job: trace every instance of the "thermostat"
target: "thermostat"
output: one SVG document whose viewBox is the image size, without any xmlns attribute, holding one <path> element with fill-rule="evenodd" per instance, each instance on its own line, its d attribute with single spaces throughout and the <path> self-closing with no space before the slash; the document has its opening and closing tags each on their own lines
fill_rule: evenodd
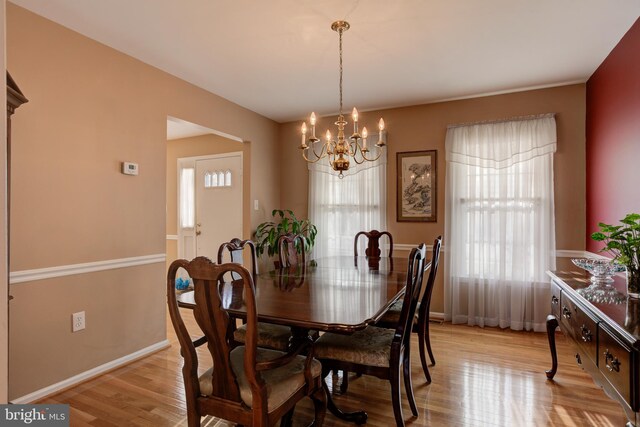
<svg viewBox="0 0 640 427">
<path fill-rule="evenodd" d="M 128 175 L 138 175 L 138 165 L 137 163 L 129 162 L 123 162 L 122 165 L 122 173 Z"/>
</svg>

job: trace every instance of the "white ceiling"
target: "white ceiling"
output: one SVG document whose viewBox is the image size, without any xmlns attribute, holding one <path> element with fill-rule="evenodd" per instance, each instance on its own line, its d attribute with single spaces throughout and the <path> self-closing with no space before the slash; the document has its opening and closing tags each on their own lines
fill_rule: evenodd
<svg viewBox="0 0 640 427">
<path fill-rule="evenodd" d="M 21 6 L 254 111 L 280 122 L 300 119 L 313 110 L 322 115 L 336 112 L 338 108 L 338 36 L 329 27 L 334 20 L 346 19 L 352 27 L 344 36 L 344 94 L 345 112 L 356 106 L 361 110 L 401 106 L 585 81 L 589 77 L 640 15 L 640 0 L 632 0 L 351 0 L 188 0 L 10 0 Z"/>
</svg>

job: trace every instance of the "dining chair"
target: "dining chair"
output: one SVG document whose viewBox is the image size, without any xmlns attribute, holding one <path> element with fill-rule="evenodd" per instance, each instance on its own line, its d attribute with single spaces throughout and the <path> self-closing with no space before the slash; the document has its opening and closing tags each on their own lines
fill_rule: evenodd
<svg viewBox="0 0 640 427">
<path fill-rule="evenodd" d="M 410 407 L 414 417 L 419 415 L 413 392 L 411 375 L 410 346 L 411 329 L 417 305 L 422 289 L 426 251 L 426 246 L 422 244 L 418 247 L 413 249 L 409 255 L 405 293 L 399 321 L 394 330 L 373 326 L 369 326 L 351 335 L 328 333 L 321 335 L 314 345 L 316 357 L 321 361 L 323 369 L 323 378 L 332 370 L 340 370 L 375 376 L 390 381 L 392 404 L 397 426 L 405 426 L 400 399 L 401 370 Z M 323 379 L 323 385 L 329 394 L 328 387 Z"/>
<path fill-rule="evenodd" d="M 358 257 L 358 245 L 360 236 L 364 236 L 368 239 L 367 242 L 367 247 L 364 254 L 368 257 L 381 257 L 380 241 L 381 237 L 385 235 L 388 237 L 389 243 L 389 248 L 388 257 L 392 257 L 393 253 L 393 239 L 391 234 L 387 231 L 379 231 L 374 229 L 370 231 L 361 231 L 356 234 L 354 241 L 354 256 Z"/>
<path fill-rule="evenodd" d="M 354 240 L 354 257 L 358 257 L 358 246 L 360 237 L 364 235 L 367 239 L 367 246 L 365 250 L 365 255 L 368 259 L 369 265 L 371 269 L 376 269 L 382 253 L 380 247 L 380 240 L 385 234 L 388 238 L 389 242 L 389 248 L 388 255 L 390 262 L 393 254 L 393 239 L 391 234 L 387 231 L 379 231 L 374 229 L 370 231 L 361 231 L 356 234 Z M 347 392 L 349 383 L 349 374 L 347 371 L 343 371 L 342 378 L 342 382 L 340 386 L 340 390 L 343 394 Z M 358 262 L 357 258 L 355 258 L 356 267 Z"/>
<path fill-rule="evenodd" d="M 252 268 L 251 272 L 254 284 L 258 273 L 256 250 L 255 243 L 251 240 L 241 240 L 238 238 L 234 238 L 228 242 L 225 242 L 220 245 L 217 255 L 217 263 L 222 264 L 225 257 L 225 252 L 228 252 L 229 256 L 229 261 L 243 265 L 244 263 L 244 256 L 243 258 L 244 249 L 249 248 L 250 252 Z M 235 280 L 238 278 L 234 277 L 232 278 Z M 235 276 L 235 272 L 234 274 L 231 276 Z"/>
<path fill-rule="evenodd" d="M 418 341 L 420 357 L 423 370 L 427 383 L 431 383 L 431 378 L 427 363 L 425 349 L 433 366 L 436 362 L 433 353 L 430 341 L 429 326 L 429 315 L 431 298 L 438 269 L 440 249 L 441 249 L 442 237 L 438 236 L 434 241 L 432 250 L 432 254 L 429 274 L 423 294 L 417 308 L 412 328 L 414 332 L 418 332 Z M 394 328 L 399 319 L 403 304 L 403 301 L 396 301 L 376 324 L 376 326 Z"/>
<path fill-rule="evenodd" d="M 291 267 L 299 265 L 305 265 L 306 262 L 305 257 L 305 245 L 304 238 L 300 235 L 289 233 L 279 237 L 277 243 L 279 251 L 279 259 L 280 267 Z M 298 252 L 298 248 L 302 248 L 299 254 Z"/>
<path fill-rule="evenodd" d="M 291 334 L 291 330 L 287 326 L 258 322 L 258 327 L 257 331 L 258 335 L 258 346 L 282 351 L 286 351 L 289 345 Z M 243 251 L 249 247 L 250 251 L 252 268 L 252 278 L 255 283 L 258 272 L 256 252 L 256 248 L 254 242 L 250 240 L 242 240 L 235 238 L 230 241 L 224 243 L 218 248 L 217 260 L 218 264 L 223 264 L 225 257 L 225 252 L 228 252 L 231 261 L 243 265 Z M 235 329 L 235 324 L 232 325 L 234 339 L 240 343 L 244 343 L 247 331 L 245 324 Z M 236 273 L 231 273 L 232 279 L 237 280 Z"/>
<path fill-rule="evenodd" d="M 313 347 L 307 342 L 287 353 L 257 347 L 257 316 L 253 278 L 247 269 L 237 263 L 215 264 L 205 257 L 198 257 L 191 261 L 175 260 L 169 268 L 167 280 L 167 295 L 169 314 L 179 342 L 184 363 L 182 370 L 187 408 L 187 423 L 189 427 L 199 426 L 203 415 L 212 415 L 246 426 L 273 426 L 280 419 L 291 414 L 297 402 L 306 397 L 310 397 L 314 403 L 315 426 L 321 426 L 326 412 L 326 397 L 321 378 L 321 365 L 313 356 Z M 194 313 L 197 323 L 206 336 L 210 356 L 209 363 L 213 360 L 213 367 L 198 377 L 199 358 L 193 343 L 181 317 L 175 291 L 175 277 L 181 267 L 188 272 L 194 283 L 195 304 Z M 233 283 L 242 287 L 247 316 L 245 345 L 237 345 L 231 336 L 230 329 L 232 319 L 224 310 L 220 291 L 225 273 L 231 273 L 240 277 Z M 300 354 L 304 351 L 306 356 Z"/>
</svg>

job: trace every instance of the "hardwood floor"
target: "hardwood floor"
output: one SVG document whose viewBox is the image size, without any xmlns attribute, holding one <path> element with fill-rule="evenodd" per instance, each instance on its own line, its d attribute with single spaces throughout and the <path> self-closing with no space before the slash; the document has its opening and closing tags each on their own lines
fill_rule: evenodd
<svg viewBox="0 0 640 427">
<path fill-rule="evenodd" d="M 547 380 L 543 371 L 551 366 L 546 334 L 433 323 L 430 327 L 437 365 L 431 367 L 432 385 L 425 384 L 418 357 L 416 334 L 412 339 L 412 378 L 420 415 L 413 419 L 403 393 L 403 411 L 408 426 L 622 426 L 627 421 L 620 406 L 608 398 L 576 364 L 568 342 L 561 333 L 557 334 L 559 369 L 554 381 Z M 168 336 L 172 347 L 38 402 L 71 404 L 71 426 L 183 426 L 186 414 L 180 368 L 182 364 L 173 330 L 169 324 Z M 367 426 L 394 426 L 388 382 L 365 376 L 351 379 L 347 395 L 335 397 L 336 404 L 344 410 L 365 409 L 369 415 Z M 294 418 L 294 426 L 306 425 L 313 417 L 310 401 L 297 406 Z M 328 413 L 324 426 L 349 426 Z M 194 322 L 189 324 L 189 330 L 197 336 L 197 327 Z M 186 312 L 183 318 L 192 319 L 191 313 Z"/>
</svg>

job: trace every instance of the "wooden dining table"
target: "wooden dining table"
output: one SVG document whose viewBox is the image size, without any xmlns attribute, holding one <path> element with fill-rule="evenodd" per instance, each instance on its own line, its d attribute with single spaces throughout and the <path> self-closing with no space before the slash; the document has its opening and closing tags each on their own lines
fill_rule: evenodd
<svg viewBox="0 0 640 427">
<path fill-rule="evenodd" d="M 331 256 L 310 261 L 304 265 L 282 268 L 258 274 L 255 281 L 258 321 L 289 326 L 292 330 L 292 346 L 301 340 L 310 340 L 309 331 L 318 331 L 350 334 L 365 328 L 379 320 L 393 303 L 403 296 L 406 284 L 408 257 L 374 258 L 346 256 Z M 224 309 L 231 315 L 242 319 L 247 316 L 242 295 L 243 285 L 230 279 L 221 284 L 220 290 Z M 345 413 L 335 406 L 328 392 L 328 409 L 341 419 L 358 423 L 366 422 L 367 414 L 363 411 Z M 186 308 L 195 307 L 193 291 L 178 295 L 178 306 Z"/>
</svg>

